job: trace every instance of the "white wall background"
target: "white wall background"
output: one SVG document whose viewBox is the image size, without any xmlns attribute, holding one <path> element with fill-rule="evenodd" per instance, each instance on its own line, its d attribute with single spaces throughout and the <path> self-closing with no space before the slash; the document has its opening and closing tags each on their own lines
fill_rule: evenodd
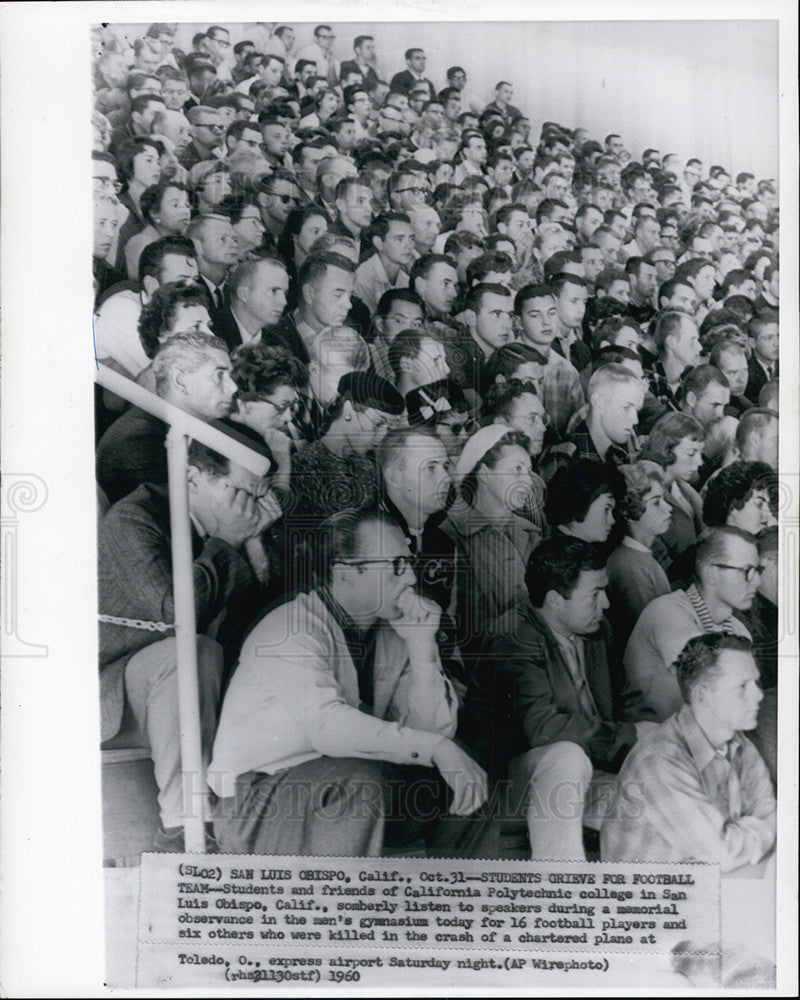
<svg viewBox="0 0 800 1000">
<path fill-rule="evenodd" d="M 545 119 L 573 127 L 580 124 L 601 141 L 610 130 L 620 133 L 636 158 L 649 146 L 687 158 L 698 155 L 707 166 L 719 162 L 734 172 L 747 169 L 759 177 L 778 176 L 778 33 L 775 21 L 585 21 L 581 22 L 434 22 L 416 23 L 334 22 L 336 56 L 349 59 L 353 37 L 366 32 L 375 35 L 381 67 L 387 78 L 404 67 L 402 52 L 413 44 L 424 47 L 428 56 L 428 73 L 437 86 L 445 85 L 445 68 L 457 63 L 467 68 L 470 89 L 488 101 L 498 78 L 510 79 L 515 85 L 515 103 L 531 115 L 535 135 Z M 192 34 L 209 26 L 204 22 L 179 26 L 178 44 L 190 51 Z M 295 24 L 298 49 L 311 39 L 314 24 Z M 233 42 L 247 36 L 247 24 L 229 24 Z M 142 25 L 130 25 L 131 38 L 143 33 Z"/>
</svg>

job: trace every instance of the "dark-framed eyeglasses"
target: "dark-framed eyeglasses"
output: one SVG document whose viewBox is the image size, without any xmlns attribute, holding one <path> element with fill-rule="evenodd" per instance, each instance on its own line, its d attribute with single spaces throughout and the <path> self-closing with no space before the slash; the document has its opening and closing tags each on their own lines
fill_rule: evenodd
<svg viewBox="0 0 800 1000">
<path fill-rule="evenodd" d="M 360 567 L 368 565 L 387 564 L 391 565 L 393 573 L 396 577 L 401 577 L 407 569 L 413 569 L 413 562 L 410 556 L 406 555 L 399 555 L 395 557 L 380 557 L 364 559 L 348 559 L 336 560 L 340 564 Z"/>
<path fill-rule="evenodd" d="M 297 413 L 301 405 L 299 398 L 289 400 L 279 404 L 268 398 L 262 397 L 258 401 L 268 404 L 274 408 L 277 414 L 282 415 L 290 411 L 293 413 Z"/>
<path fill-rule="evenodd" d="M 93 176 L 93 180 L 99 184 L 102 188 L 111 188 L 118 194 L 122 188 L 122 183 L 106 176 Z"/>
<path fill-rule="evenodd" d="M 713 565 L 718 568 L 723 568 L 737 571 L 742 574 L 745 581 L 750 583 L 758 573 L 759 576 L 763 573 L 764 569 L 763 565 L 754 566 L 750 565 L 743 567 L 726 564 L 714 563 Z"/>
</svg>

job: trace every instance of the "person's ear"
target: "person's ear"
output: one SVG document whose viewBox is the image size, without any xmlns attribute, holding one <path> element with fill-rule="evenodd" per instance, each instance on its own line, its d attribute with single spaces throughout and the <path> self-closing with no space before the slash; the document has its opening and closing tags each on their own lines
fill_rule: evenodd
<svg viewBox="0 0 800 1000">
<path fill-rule="evenodd" d="M 352 421 L 354 414 L 353 406 L 350 400 L 345 400 L 343 405 L 342 414 L 343 419 L 348 422 Z"/>
<path fill-rule="evenodd" d="M 558 612 L 564 603 L 564 598 L 556 590 L 549 590 L 545 596 L 544 605 L 549 611 Z"/>
<path fill-rule="evenodd" d="M 158 280 L 153 276 L 149 275 L 145 275 L 142 281 L 142 290 L 145 296 L 146 300 L 149 300 L 155 290 L 159 285 Z"/>
<path fill-rule="evenodd" d="M 200 488 L 200 481 L 201 473 L 195 466 L 189 465 L 187 468 L 187 486 L 190 494 L 197 494 Z"/>
<path fill-rule="evenodd" d="M 383 250 L 383 241 L 380 236 L 374 235 L 372 238 L 372 244 L 376 251 L 379 253 Z"/>
<path fill-rule="evenodd" d="M 689 408 L 694 408 L 697 402 L 697 396 L 694 391 L 688 390 L 685 395 L 685 400 Z"/>
<path fill-rule="evenodd" d="M 474 329 L 476 325 L 476 313 L 474 309 L 470 308 L 466 308 L 462 313 L 463 319 L 466 324 L 470 329 Z"/>
</svg>

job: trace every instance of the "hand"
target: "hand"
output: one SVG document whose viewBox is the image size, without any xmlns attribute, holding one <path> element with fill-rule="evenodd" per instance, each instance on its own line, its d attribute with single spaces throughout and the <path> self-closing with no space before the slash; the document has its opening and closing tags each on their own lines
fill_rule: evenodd
<svg viewBox="0 0 800 1000">
<path fill-rule="evenodd" d="M 449 812 L 455 815 L 468 815 L 482 806 L 488 797 L 488 781 L 486 773 L 472 758 L 450 739 L 445 739 L 436 747 L 431 760 L 454 793 Z"/>
<path fill-rule="evenodd" d="M 237 549 L 248 539 L 257 536 L 263 528 L 262 524 L 265 514 L 261 504 L 245 491 L 224 483 L 220 492 L 215 496 L 212 506 L 212 514 L 217 524 L 208 532 L 214 537 L 219 538 Z"/>
<path fill-rule="evenodd" d="M 439 627 L 441 612 L 440 606 L 433 601 L 420 595 L 410 587 L 400 593 L 396 603 L 398 617 L 391 619 L 388 623 L 406 643 L 410 650 L 422 648 L 426 650 L 436 649 L 436 633 Z"/>
<path fill-rule="evenodd" d="M 261 522 L 258 529 L 259 534 L 283 516 L 283 511 L 274 493 L 270 490 L 265 494 L 258 498 L 256 502 L 261 514 Z"/>
</svg>

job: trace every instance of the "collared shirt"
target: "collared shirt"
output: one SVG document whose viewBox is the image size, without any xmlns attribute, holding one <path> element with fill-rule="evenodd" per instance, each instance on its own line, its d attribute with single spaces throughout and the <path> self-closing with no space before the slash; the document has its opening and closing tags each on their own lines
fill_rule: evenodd
<svg viewBox="0 0 800 1000">
<path fill-rule="evenodd" d="M 230 310 L 239 331 L 242 344 L 247 345 L 251 344 L 255 345 L 261 342 L 262 331 L 260 328 L 254 335 L 247 331 L 238 318 L 232 306 Z"/>
<path fill-rule="evenodd" d="M 576 689 L 579 704 L 583 713 L 590 718 L 599 717 L 595 702 L 588 685 L 585 670 L 585 662 L 583 636 L 574 635 L 567 636 L 550 627 L 561 651 Z"/>
<path fill-rule="evenodd" d="M 606 861 L 685 862 L 694 861 L 719 864 L 725 873 L 759 861 L 775 846 L 775 799 L 766 766 L 752 743 L 741 733 L 735 733 L 722 754 L 713 747 L 698 724 L 690 705 L 684 705 L 676 714 L 636 743 L 627 757 L 619 776 L 617 799 L 604 822 L 601 837 L 601 855 Z"/>
<path fill-rule="evenodd" d="M 358 266 L 355 277 L 355 293 L 367 306 L 371 314 L 375 313 L 379 301 L 382 295 L 391 288 L 407 288 L 409 283 L 408 275 L 401 269 L 394 282 L 390 281 L 378 252 L 374 254 Z"/>
<path fill-rule="evenodd" d="M 729 633 L 733 630 L 733 620 L 730 614 L 722 621 L 718 623 L 714 621 L 706 603 L 695 584 L 692 584 L 687 588 L 686 593 L 706 633 L 718 631 Z"/>
<path fill-rule="evenodd" d="M 679 410 L 679 404 L 672 387 L 668 381 L 661 361 L 657 360 L 649 371 L 646 372 L 649 382 L 649 386 L 651 393 L 671 410 L 675 411 Z"/>
<path fill-rule="evenodd" d="M 318 591 L 320 598 L 339 624 L 341 628 L 357 673 L 360 701 L 363 706 L 371 708 L 374 701 L 374 669 L 376 642 L 379 625 L 375 623 L 367 629 L 359 628 L 339 603 L 335 601 L 328 587 L 319 587 Z"/>
</svg>

